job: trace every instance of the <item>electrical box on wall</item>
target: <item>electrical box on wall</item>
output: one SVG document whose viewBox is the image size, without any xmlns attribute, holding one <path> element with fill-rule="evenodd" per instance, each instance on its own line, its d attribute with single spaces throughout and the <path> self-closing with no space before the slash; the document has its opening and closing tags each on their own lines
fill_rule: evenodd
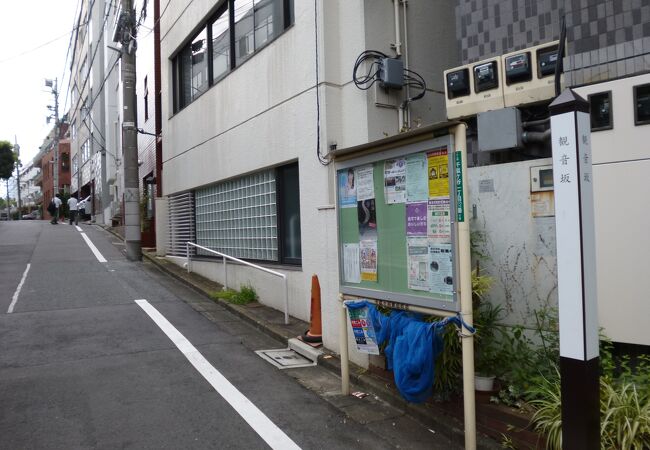
<svg viewBox="0 0 650 450">
<path fill-rule="evenodd" d="M 553 165 L 546 165 L 544 166 L 538 166 L 530 168 L 530 179 L 531 191 L 532 193 L 536 192 L 553 191 L 554 187 L 553 178 Z"/>
<path fill-rule="evenodd" d="M 379 77 L 381 86 L 385 88 L 397 89 L 401 89 L 404 83 L 404 68 L 402 59 L 386 58 L 382 58 L 381 61 L 379 71 Z"/>
<path fill-rule="evenodd" d="M 471 116 L 486 111 L 504 108 L 503 93 L 503 79 L 501 57 L 494 57 L 486 60 L 444 71 L 445 83 L 447 117 L 451 119 Z"/>
<path fill-rule="evenodd" d="M 501 109 L 479 113 L 477 117 L 478 139 L 479 151 L 484 152 L 488 152 L 518 148 L 522 146 L 522 135 L 521 116 L 520 111 L 516 108 L 503 108 Z"/>
<path fill-rule="evenodd" d="M 557 63 L 557 57 L 558 41 L 541 45 L 503 55 L 503 68 L 505 83 L 503 87 L 504 101 L 505 107 L 536 103 L 551 99 L 555 96 L 555 67 Z M 563 75 L 560 82 L 563 86 Z"/>
</svg>

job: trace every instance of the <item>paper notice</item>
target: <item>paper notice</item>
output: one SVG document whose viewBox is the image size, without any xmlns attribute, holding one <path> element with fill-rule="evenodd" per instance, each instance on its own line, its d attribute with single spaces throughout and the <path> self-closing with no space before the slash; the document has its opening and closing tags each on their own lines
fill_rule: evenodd
<svg viewBox="0 0 650 450">
<path fill-rule="evenodd" d="M 406 232 L 407 236 L 427 236 L 427 202 L 420 202 L 418 203 L 410 203 L 406 205 Z"/>
<path fill-rule="evenodd" d="M 356 185 L 356 193 L 357 201 L 375 199 L 373 170 L 373 166 L 370 164 L 362 166 L 356 168 L 354 177 Z"/>
<path fill-rule="evenodd" d="M 429 196 L 427 169 L 427 157 L 425 153 L 417 153 L 419 154 L 408 155 L 406 161 L 406 180 L 407 202 L 419 202 L 426 201 Z"/>
<path fill-rule="evenodd" d="M 429 262 L 429 248 L 427 238 L 417 237 L 415 238 L 407 238 L 408 273 L 408 288 L 413 290 L 430 291 Z"/>
<path fill-rule="evenodd" d="M 375 199 L 369 199 L 367 200 L 359 201 L 357 205 L 358 214 L 359 232 L 360 240 L 377 240 L 377 234 L 376 206 Z"/>
<path fill-rule="evenodd" d="M 355 170 L 351 168 L 346 171 L 339 172 L 339 204 L 341 208 L 353 208 L 357 205 L 355 181 Z"/>
<path fill-rule="evenodd" d="M 430 292 L 438 294 L 449 295 L 453 295 L 452 249 L 450 244 L 429 245 L 429 262 L 431 287 Z"/>
<path fill-rule="evenodd" d="M 348 283 L 360 283 L 361 279 L 360 266 L 360 261 L 359 244 L 355 243 L 346 243 L 343 248 L 344 281 Z"/>
<path fill-rule="evenodd" d="M 443 197 L 429 200 L 427 210 L 427 233 L 432 244 L 446 244 L 451 243 L 451 231 L 450 208 L 450 201 L 448 197 Z"/>
<path fill-rule="evenodd" d="M 403 203 L 406 201 L 406 159 L 393 159 L 391 160 L 386 160 L 384 164 L 384 186 L 385 200 L 386 204 Z"/>
<path fill-rule="evenodd" d="M 377 281 L 377 262 L 378 258 L 377 247 L 377 240 L 365 240 L 360 242 L 360 251 L 361 273 L 361 280 L 366 281 Z"/>
<path fill-rule="evenodd" d="M 447 148 L 441 148 L 427 153 L 427 161 L 429 196 L 430 198 L 446 196 L 449 196 L 448 162 Z"/>
<path fill-rule="evenodd" d="M 353 333 L 355 339 L 357 350 L 362 353 L 378 355 L 379 353 L 375 331 L 369 316 L 367 307 L 363 307 L 361 308 L 347 308 Z"/>
</svg>

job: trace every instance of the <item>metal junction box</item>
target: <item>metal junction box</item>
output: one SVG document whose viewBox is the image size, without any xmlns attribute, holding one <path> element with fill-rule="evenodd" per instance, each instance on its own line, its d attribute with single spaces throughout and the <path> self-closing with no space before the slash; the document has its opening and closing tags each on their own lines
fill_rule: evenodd
<svg viewBox="0 0 650 450">
<path fill-rule="evenodd" d="M 479 151 L 487 152 L 517 148 L 522 147 L 522 131 L 520 111 L 516 108 L 511 107 L 479 113 L 477 118 Z"/>
</svg>

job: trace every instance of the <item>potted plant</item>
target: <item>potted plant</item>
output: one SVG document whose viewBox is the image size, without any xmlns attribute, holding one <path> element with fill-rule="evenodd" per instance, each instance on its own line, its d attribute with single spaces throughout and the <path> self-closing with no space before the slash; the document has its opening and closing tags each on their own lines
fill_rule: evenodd
<svg viewBox="0 0 650 450">
<path fill-rule="evenodd" d="M 497 324 L 503 315 L 503 308 L 500 306 L 495 306 L 488 302 L 483 301 L 474 309 L 474 325 L 476 329 L 475 340 L 475 384 L 476 390 L 483 391 L 490 391 L 494 390 L 494 381 L 497 376 L 501 375 L 505 366 L 505 361 L 503 361 L 503 354 L 500 343 L 502 330 Z"/>
</svg>

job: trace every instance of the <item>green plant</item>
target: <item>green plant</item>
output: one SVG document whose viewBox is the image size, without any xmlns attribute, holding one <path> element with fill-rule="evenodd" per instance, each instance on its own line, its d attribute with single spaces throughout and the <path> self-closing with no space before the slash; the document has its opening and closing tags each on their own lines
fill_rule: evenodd
<svg viewBox="0 0 650 450">
<path fill-rule="evenodd" d="M 650 399 L 639 392 L 634 384 L 625 382 L 615 385 L 603 379 L 601 383 L 601 447 L 606 449 L 615 448 L 623 450 L 641 450 L 650 448 Z"/>
<path fill-rule="evenodd" d="M 650 448 L 650 398 L 647 394 L 647 372 L 639 374 L 632 370 L 633 377 L 644 377 L 640 388 L 634 383 L 624 381 L 622 377 L 614 378 L 603 376 L 600 380 L 601 449 L 640 450 Z M 529 389 L 530 403 L 536 410 L 532 418 L 535 430 L 547 437 L 547 449 L 560 449 L 562 440 L 561 401 L 561 386 L 559 370 L 554 366 L 554 377 L 548 377 L 542 376 L 539 384 Z"/>
<path fill-rule="evenodd" d="M 504 336 L 503 329 L 498 326 L 498 321 L 502 319 L 504 311 L 500 305 L 493 305 L 488 302 L 482 302 L 474 312 L 474 326 L 476 330 L 475 339 L 475 372 L 481 375 L 488 376 L 499 376 L 503 374 L 504 364 L 503 358 L 504 354 L 501 348 L 501 342 Z"/>
<path fill-rule="evenodd" d="M 255 290 L 252 286 L 248 285 L 249 286 L 242 286 L 240 291 L 230 289 L 221 291 L 214 292 L 210 295 L 216 299 L 221 299 L 233 304 L 244 305 L 258 300 L 258 296 Z"/>
<path fill-rule="evenodd" d="M 561 387 L 559 370 L 554 366 L 554 377 L 547 377 L 542 375 L 539 379 L 539 383 L 529 389 L 529 395 L 534 398 L 529 402 L 536 410 L 531 420 L 535 430 L 546 437 L 546 449 L 561 449 L 562 443 L 561 395 Z"/>
</svg>

